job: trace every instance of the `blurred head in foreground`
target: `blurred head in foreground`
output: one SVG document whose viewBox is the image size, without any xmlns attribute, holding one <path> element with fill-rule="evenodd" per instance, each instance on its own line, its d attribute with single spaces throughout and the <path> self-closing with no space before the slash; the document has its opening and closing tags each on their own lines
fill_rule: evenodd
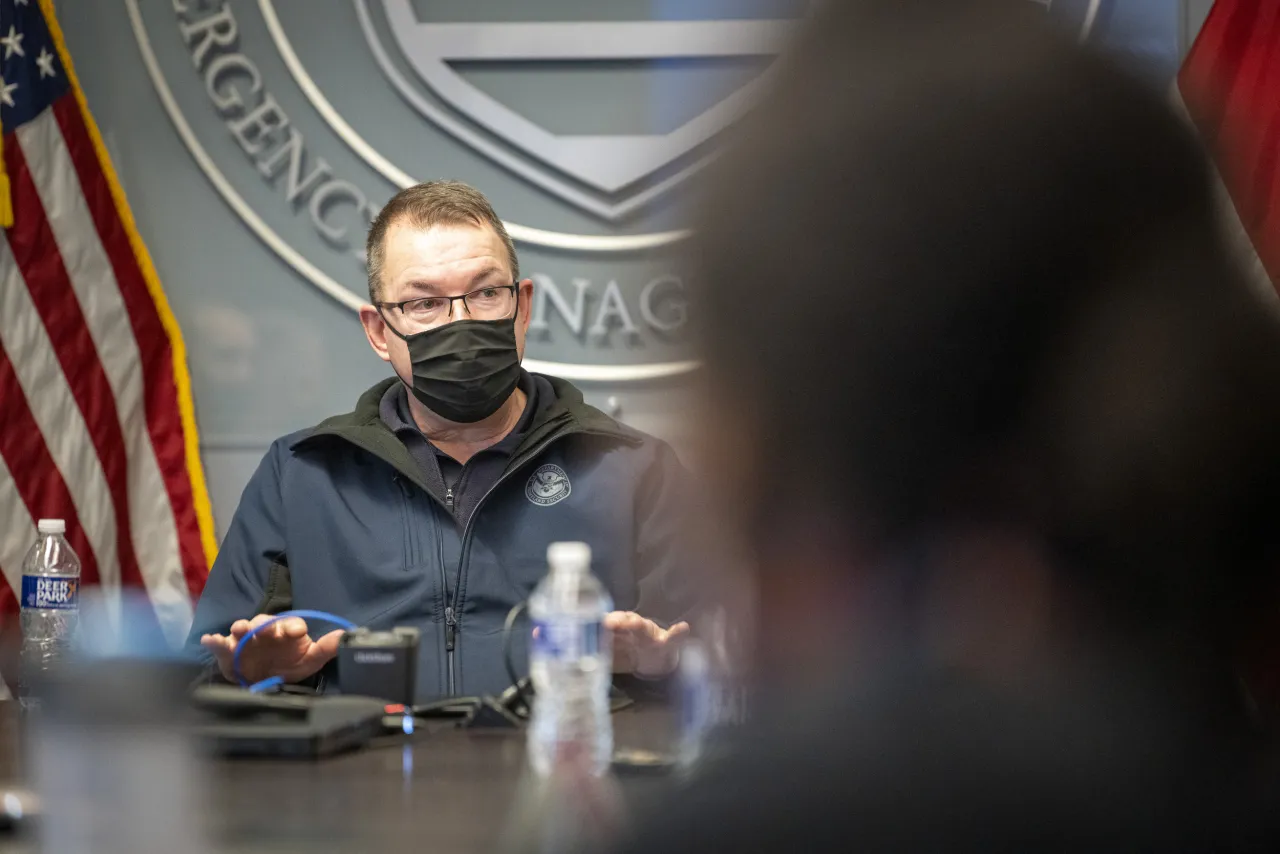
<svg viewBox="0 0 1280 854">
<path fill-rule="evenodd" d="M 1219 236 L 1206 168 L 1195 142 L 1159 96 L 1099 56 L 1045 30 L 1034 3 L 918 0 L 829 3 L 713 177 L 699 228 L 709 468 L 756 567 L 762 700 L 739 751 L 711 764 L 622 848 L 626 851 L 1228 850 L 1258 834 L 1259 755 L 1232 670 L 1237 646 L 1267 599 L 1280 495 L 1280 339 L 1274 319 L 1236 273 Z"/>
<path fill-rule="evenodd" d="M 1270 581 L 1280 506 L 1280 339 L 1274 319 L 1237 273 L 1219 234 L 1206 166 L 1195 141 L 1158 92 L 1040 25 L 1033 3 L 896 1 L 826 4 L 825 15 L 794 51 L 769 100 L 744 126 L 713 177 L 699 230 L 711 466 L 758 563 L 763 667 L 845 663 L 855 648 L 898 646 L 1007 679 L 1055 660 L 1129 650 L 1197 668 L 1232 652 Z"/>
</svg>

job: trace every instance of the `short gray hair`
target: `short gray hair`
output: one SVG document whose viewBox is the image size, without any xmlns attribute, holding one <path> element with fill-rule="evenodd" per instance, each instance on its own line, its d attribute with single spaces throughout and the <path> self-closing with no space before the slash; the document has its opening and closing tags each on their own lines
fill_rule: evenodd
<svg viewBox="0 0 1280 854">
<path fill-rule="evenodd" d="M 501 239 L 506 249 L 514 281 L 519 279 L 518 257 L 513 242 L 489 201 L 481 192 L 463 182 L 442 180 L 424 182 L 400 191 L 382 209 L 370 227 L 366 244 L 368 285 L 370 300 L 378 303 L 381 293 L 381 274 L 385 256 L 385 236 L 391 225 L 401 223 L 420 229 L 427 229 L 437 225 L 457 225 L 466 224 L 491 227 Z"/>
</svg>

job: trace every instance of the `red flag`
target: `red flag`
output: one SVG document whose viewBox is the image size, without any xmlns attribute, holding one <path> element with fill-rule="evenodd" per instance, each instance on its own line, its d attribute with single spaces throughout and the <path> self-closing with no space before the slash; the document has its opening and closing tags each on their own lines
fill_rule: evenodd
<svg viewBox="0 0 1280 854">
<path fill-rule="evenodd" d="M 168 638 L 179 642 L 189 627 L 193 602 L 203 588 L 215 547 L 209 502 L 200 461 L 182 339 L 77 81 L 49 0 L 0 0 L 0 126 L 4 130 L 0 214 L 11 211 L 0 247 L 0 573 L 0 620 L 16 611 L 22 558 L 36 537 L 35 520 L 46 516 L 66 519 L 69 539 L 83 562 L 83 585 L 99 585 L 103 590 L 144 589 Z"/>
<path fill-rule="evenodd" d="M 1273 285 L 1280 289 L 1280 4 L 1270 0 L 1216 0 L 1180 71 L 1177 84 L 1189 114 L 1212 152 L 1240 222 Z"/>
</svg>

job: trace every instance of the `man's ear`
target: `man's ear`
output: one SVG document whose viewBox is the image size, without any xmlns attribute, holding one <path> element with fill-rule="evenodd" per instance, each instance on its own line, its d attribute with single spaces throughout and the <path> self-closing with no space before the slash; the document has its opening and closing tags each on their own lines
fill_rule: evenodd
<svg viewBox="0 0 1280 854">
<path fill-rule="evenodd" d="M 371 304 L 365 304 L 360 307 L 359 314 L 367 339 L 375 353 L 384 361 L 391 361 L 387 345 L 387 336 L 391 334 L 377 308 Z"/>
<path fill-rule="evenodd" d="M 518 306 L 522 321 L 523 329 L 527 334 L 531 319 L 532 300 L 534 289 L 534 285 L 531 278 L 525 278 L 519 282 L 518 299 Z"/>
</svg>

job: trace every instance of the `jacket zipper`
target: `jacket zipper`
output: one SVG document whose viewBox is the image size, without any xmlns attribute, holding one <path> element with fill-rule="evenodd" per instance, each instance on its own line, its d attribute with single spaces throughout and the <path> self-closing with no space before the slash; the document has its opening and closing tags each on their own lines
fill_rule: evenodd
<svg viewBox="0 0 1280 854">
<path fill-rule="evenodd" d="M 453 694 L 454 686 L 453 653 L 457 643 L 457 615 L 461 613 L 461 598 L 469 555 L 471 533 L 481 508 L 490 495 L 510 477 L 537 457 L 562 436 L 552 436 L 527 455 L 521 463 L 505 472 L 482 496 L 473 509 L 464 529 L 456 587 L 453 593 L 451 605 L 446 607 L 446 647 L 448 654 L 449 678 L 449 693 Z M 453 631 L 449 630 L 452 619 Z M 443 558 L 440 563 L 443 569 Z"/>
<path fill-rule="evenodd" d="M 458 625 L 457 616 L 453 605 L 446 604 L 444 615 L 445 619 L 447 670 L 447 689 L 448 695 L 453 696 L 456 692 L 455 650 L 457 643 L 457 635 Z M 447 579 L 447 574 L 444 567 L 443 548 L 440 544 L 440 562 L 442 574 L 444 578 L 444 592 L 445 601 L 449 603 L 449 593 Z M 446 486 L 445 504 L 452 517 L 454 507 L 454 494 L 451 486 Z M 437 523 L 437 534 L 439 535 L 439 528 Z M 437 542 L 442 543 L 438 535 Z"/>
<path fill-rule="evenodd" d="M 456 681 L 454 655 L 457 637 L 457 621 L 454 608 L 447 604 L 444 611 L 445 625 L 445 641 L 447 672 L 446 678 L 448 695 L 453 696 L 456 691 Z M 411 497 L 409 487 L 398 473 L 393 479 L 400 489 L 405 517 L 405 551 L 406 566 L 412 563 L 412 552 L 410 540 L 412 533 Z M 442 586 L 442 598 L 446 603 L 450 601 L 447 572 L 444 558 L 442 536 L 436 511 L 431 510 L 431 519 L 435 530 L 437 549 L 437 561 L 439 568 Z M 446 503 L 451 511 L 453 503 L 452 489 L 448 489 L 446 496 Z"/>
<path fill-rule="evenodd" d="M 443 553 L 443 546 L 437 518 L 433 511 L 432 518 L 436 526 L 438 557 L 444 596 L 446 603 L 445 611 L 447 679 L 447 690 L 450 696 L 456 693 L 455 655 L 460 638 L 461 599 L 470 548 L 470 539 L 474 520 L 482 506 L 500 485 L 553 444 L 574 431 L 569 431 L 553 435 L 527 454 L 521 462 L 506 472 L 486 491 L 473 509 L 463 532 L 463 540 L 459 563 L 458 584 L 450 597 Z M 452 489 L 447 486 L 444 505 L 451 518 L 454 501 Z M 405 493 L 406 503 L 409 497 Z"/>
<path fill-rule="evenodd" d="M 457 621 L 452 606 L 446 606 L 445 613 L 446 646 L 447 660 L 447 692 L 449 696 L 456 695 L 456 690 L 455 652 L 457 637 Z"/>
<path fill-rule="evenodd" d="M 442 536 L 438 517 L 433 509 L 431 515 L 436 537 L 438 563 L 442 587 L 442 598 L 445 603 L 444 614 L 445 623 L 446 677 L 447 683 L 446 688 L 447 694 L 451 696 L 456 693 L 455 654 L 457 635 L 457 624 L 456 615 L 450 601 L 447 569 L 445 563 Z"/>
</svg>

